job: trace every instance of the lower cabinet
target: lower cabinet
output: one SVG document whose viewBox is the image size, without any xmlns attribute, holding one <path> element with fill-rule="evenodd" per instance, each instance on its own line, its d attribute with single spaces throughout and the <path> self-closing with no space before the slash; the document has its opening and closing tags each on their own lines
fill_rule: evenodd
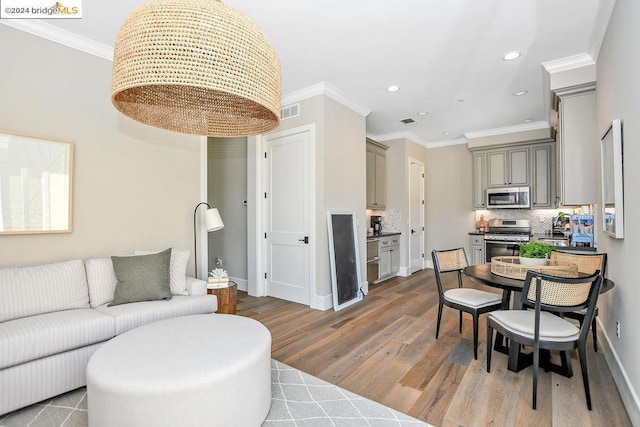
<svg viewBox="0 0 640 427">
<path fill-rule="evenodd" d="M 483 236 L 479 235 L 470 235 L 471 249 L 471 257 L 470 261 L 471 265 L 477 265 L 485 263 L 484 244 L 484 240 Z"/>
<path fill-rule="evenodd" d="M 392 236 L 379 239 L 379 258 L 380 256 L 379 267 L 378 282 L 395 276 L 398 274 L 400 261 L 400 236 Z"/>
</svg>

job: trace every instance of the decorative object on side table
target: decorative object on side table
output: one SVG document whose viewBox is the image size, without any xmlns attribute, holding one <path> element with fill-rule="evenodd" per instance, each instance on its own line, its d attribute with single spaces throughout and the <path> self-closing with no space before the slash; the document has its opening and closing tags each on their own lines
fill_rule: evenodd
<svg viewBox="0 0 640 427">
<path fill-rule="evenodd" d="M 543 266 L 548 265 L 548 261 L 554 248 L 553 246 L 537 241 L 533 240 L 526 243 L 520 244 L 519 249 L 520 264 L 525 265 Z"/>
<path fill-rule="evenodd" d="M 217 287 L 224 287 L 228 286 L 229 281 L 228 277 L 228 273 L 224 270 L 220 268 L 217 268 L 209 272 L 209 276 L 207 281 L 208 285 L 207 286 L 212 288 Z"/>
<path fill-rule="evenodd" d="M 220 268 L 216 268 L 210 272 L 207 282 L 207 293 L 217 296 L 218 302 L 218 307 L 215 313 L 230 314 L 236 314 L 237 285 L 233 282 L 230 282 L 226 271 Z"/>
</svg>

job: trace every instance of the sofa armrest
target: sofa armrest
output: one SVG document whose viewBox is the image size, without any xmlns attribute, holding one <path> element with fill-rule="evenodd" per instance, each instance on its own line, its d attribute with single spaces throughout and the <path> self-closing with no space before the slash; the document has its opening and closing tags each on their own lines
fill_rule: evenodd
<svg viewBox="0 0 640 427">
<path fill-rule="evenodd" d="M 192 277 L 187 277 L 186 282 L 186 287 L 187 291 L 190 296 L 201 295 L 207 295 L 207 285 L 206 281 L 197 279 Z"/>
</svg>

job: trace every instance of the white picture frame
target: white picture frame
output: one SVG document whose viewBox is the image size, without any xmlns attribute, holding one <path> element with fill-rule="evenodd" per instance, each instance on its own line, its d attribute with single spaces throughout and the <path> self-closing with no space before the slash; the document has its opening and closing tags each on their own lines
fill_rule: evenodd
<svg viewBox="0 0 640 427">
<path fill-rule="evenodd" d="M 69 142 L 49 139 L 27 135 L 0 131 L 0 235 L 11 234 L 70 233 L 72 229 L 73 144 Z"/>
<path fill-rule="evenodd" d="M 337 311 L 352 305 L 362 300 L 363 293 L 360 287 L 361 280 L 356 217 L 354 212 L 334 212 L 328 211 L 327 217 L 330 259 L 330 265 L 332 284 L 333 308 Z"/>
<path fill-rule="evenodd" d="M 624 194 L 623 171 L 623 155 L 622 124 L 619 119 L 614 119 L 609 127 L 601 139 L 601 158 L 602 220 L 604 233 L 614 238 L 620 239 L 624 238 Z"/>
</svg>

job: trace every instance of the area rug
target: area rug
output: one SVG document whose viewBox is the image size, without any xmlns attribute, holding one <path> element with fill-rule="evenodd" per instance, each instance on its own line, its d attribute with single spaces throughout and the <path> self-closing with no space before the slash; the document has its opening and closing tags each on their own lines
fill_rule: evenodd
<svg viewBox="0 0 640 427">
<path fill-rule="evenodd" d="M 343 427 L 357 427 L 361 426 L 376 427 L 407 427 L 428 426 L 424 422 L 408 416 L 378 403 L 364 398 L 285 364 L 272 360 L 272 406 L 263 427 L 321 427 L 326 426 Z M 88 425 L 87 418 L 86 389 L 84 387 L 0 417 L 0 427 L 25 427 L 30 426 L 53 427 L 84 427 Z"/>
</svg>

